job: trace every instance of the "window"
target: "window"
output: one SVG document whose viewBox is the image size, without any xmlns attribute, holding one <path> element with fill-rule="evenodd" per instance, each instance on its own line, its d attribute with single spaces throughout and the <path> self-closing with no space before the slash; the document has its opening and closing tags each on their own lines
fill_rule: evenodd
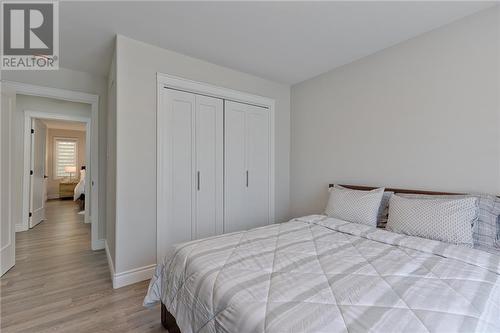
<svg viewBox="0 0 500 333">
<path fill-rule="evenodd" d="M 54 138 L 54 157 L 55 161 L 54 166 L 54 178 L 74 177 L 76 172 L 71 173 L 66 171 L 67 167 L 74 167 L 77 171 L 77 140 L 68 138 Z"/>
</svg>

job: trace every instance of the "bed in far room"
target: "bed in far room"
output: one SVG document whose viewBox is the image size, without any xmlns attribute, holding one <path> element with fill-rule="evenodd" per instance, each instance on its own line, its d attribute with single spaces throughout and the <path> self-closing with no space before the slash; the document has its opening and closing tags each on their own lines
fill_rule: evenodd
<svg viewBox="0 0 500 333">
<path fill-rule="evenodd" d="M 80 176 L 79 181 L 75 187 L 74 190 L 74 201 L 79 201 L 81 211 L 84 211 L 85 207 L 85 187 L 86 171 L 86 167 L 82 165 L 80 172 Z"/>
<path fill-rule="evenodd" d="M 493 196 L 460 194 L 338 186 L 332 189 L 325 215 L 311 215 L 259 228 L 182 243 L 171 247 L 153 277 L 144 304 L 151 305 L 161 301 L 163 325 L 173 332 L 366 332 L 500 332 L 500 257 L 498 250 L 498 216 L 500 212 L 499 199 Z"/>
</svg>

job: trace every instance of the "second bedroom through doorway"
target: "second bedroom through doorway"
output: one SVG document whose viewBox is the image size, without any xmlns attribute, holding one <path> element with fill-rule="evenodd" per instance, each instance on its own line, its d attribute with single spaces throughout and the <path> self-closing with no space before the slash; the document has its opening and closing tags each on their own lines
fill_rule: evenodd
<svg viewBox="0 0 500 333">
<path fill-rule="evenodd" d="M 13 162 L 16 172 L 14 178 L 24 185 L 14 198 L 18 208 L 14 213 L 19 215 L 21 223 L 16 226 L 16 232 L 40 232 L 35 229 L 44 229 L 57 230 L 53 224 L 65 217 L 74 222 L 76 228 L 87 228 L 90 236 L 90 202 L 88 194 L 88 174 L 90 167 L 89 127 L 91 116 L 90 105 L 42 97 L 23 95 L 18 95 L 16 99 L 16 111 L 14 115 L 16 122 L 16 127 L 23 130 L 16 135 L 19 140 L 14 141 L 13 151 L 16 152 Z M 89 236 L 88 244 L 89 248 L 92 242 Z"/>
</svg>

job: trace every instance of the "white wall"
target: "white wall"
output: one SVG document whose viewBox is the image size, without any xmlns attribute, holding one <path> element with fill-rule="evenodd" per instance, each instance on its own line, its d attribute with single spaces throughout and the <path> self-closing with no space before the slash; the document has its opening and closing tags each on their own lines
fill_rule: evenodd
<svg viewBox="0 0 500 333">
<path fill-rule="evenodd" d="M 107 147 L 106 142 L 107 137 L 106 133 L 107 129 L 107 89 L 106 78 L 83 72 L 60 68 L 59 70 L 51 71 L 1 71 L 1 80 L 12 81 L 48 87 L 71 90 L 99 95 L 99 100 L 98 133 L 94 133 L 91 140 L 99 139 L 99 173 L 98 177 L 99 189 L 99 221 L 103 221 L 103 223 L 99 223 L 99 228 L 98 235 L 99 239 L 105 238 L 106 227 L 104 223 L 106 216 L 106 151 Z"/>
<path fill-rule="evenodd" d="M 33 111 L 46 112 L 62 114 L 67 114 L 84 117 L 90 117 L 91 112 L 91 108 L 89 104 L 77 103 L 48 98 L 20 95 L 17 95 L 16 102 L 16 109 L 12 117 L 11 128 L 13 137 L 12 140 L 12 168 L 13 186 L 12 190 L 13 194 L 12 201 L 13 206 L 12 217 L 17 225 L 22 225 L 23 181 L 24 159 L 24 111 L 28 110 Z"/>
<path fill-rule="evenodd" d="M 77 152 L 78 156 L 77 167 L 77 172 L 71 177 L 76 183 L 79 179 L 81 167 L 86 165 L 86 132 L 84 131 L 71 130 L 52 128 L 47 128 L 47 135 L 46 158 L 46 170 L 45 172 L 48 177 L 47 182 L 47 193 L 48 199 L 52 199 L 59 198 L 59 185 L 62 179 L 55 178 L 54 165 L 54 141 L 57 137 L 77 139 Z"/>
<path fill-rule="evenodd" d="M 276 99 L 276 217 L 278 221 L 286 220 L 288 216 L 289 202 L 290 87 L 259 78 L 153 46 L 118 35 L 117 40 L 117 138 L 116 157 L 117 161 L 116 196 L 116 271 L 121 272 L 142 267 L 156 263 L 156 73 L 161 72 Z"/>
<path fill-rule="evenodd" d="M 322 212 L 326 203 L 328 183 L 332 182 L 452 191 L 478 191 L 500 194 L 500 58 L 499 7 L 479 13 L 410 40 L 292 87 L 291 100 L 292 107 L 291 118 L 291 212 L 293 216 Z"/>
</svg>

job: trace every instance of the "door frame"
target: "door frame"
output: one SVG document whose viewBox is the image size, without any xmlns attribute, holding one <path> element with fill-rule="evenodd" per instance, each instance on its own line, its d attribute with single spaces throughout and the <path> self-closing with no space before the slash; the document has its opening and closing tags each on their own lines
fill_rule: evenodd
<svg viewBox="0 0 500 333">
<path fill-rule="evenodd" d="M 11 81 L 1 81 L 4 85 L 14 90 L 16 94 L 50 98 L 54 99 L 87 104 L 91 105 L 91 113 L 90 118 L 80 117 L 83 121 L 87 123 L 86 142 L 87 174 L 86 198 L 89 209 L 90 216 L 88 218 L 91 224 L 91 246 L 92 250 L 97 250 L 104 249 L 104 239 L 99 239 L 98 233 L 99 227 L 99 171 L 99 133 L 98 129 L 99 95 L 92 94 L 69 90 L 35 85 Z M 29 199 L 29 183 L 29 162 L 27 167 L 26 130 L 26 116 L 25 114 L 24 143 L 24 165 L 23 188 L 23 200 L 22 225 L 16 224 L 16 231 L 22 231 L 27 230 L 28 221 Z M 32 112 L 31 115 L 35 115 L 35 118 L 67 120 L 74 120 L 79 117 L 73 117 L 68 115 L 42 112 Z M 90 192 L 87 200 L 87 190 Z"/>
<path fill-rule="evenodd" d="M 8 144 L 5 152 L 1 146 L 0 149 L 1 154 L 0 159 L 0 189 L 0 219 L 6 211 L 7 218 L 8 234 L 7 243 L 0 248 L 0 276 L 2 276 L 15 265 L 15 245 L 16 241 L 15 232 L 15 224 L 12 218 L 12 140 L 12 129 L 10 125 L 11 124 L 15 107 L 15 93 L 0 82 L 0 86 L 1 92 L 8 91 L 8 93 L 14 95 L 14 104 L 10 98 L 9 101 L 9 109 L 6 115 L 5 123 L 9 124 L 6 130 Z M 0 129 L 2 126 L 2 118 L 0 114 Z M 4 179 L 3 174 L 4 171 L 7 175 L 7 179 Z M 2 113 L 7 111 L 1 109 Z M 6 201 L 4 206 L 4 200 Z"/>
<path fill-rule="evenodd" d="M 269 221 L 274 224 L 275 218 L 275 100 L 270 98 L 218 86 L 202 82 L 195 81 L 172 75 L 157 72 L 157 110 L 156 119 L 157 129 L 156 136 L 157 144 L 156 165 L 157 187 L 156 208 L 157 230 L 157 262 L 159 262 L 163 256 L 164 249 L 160 237 L 164 228 L 165 217 L 160 207 L 164 207 L 163 201 L 165 197 L 165 189 L 162 174 L 158 171 L 163 168 L 162 162 L 164 158 L 161 153 L 162 149 L 160 140 L 163 136 L 163 128 L 159 125 L 163 116 L 161 111 L 163 106 L 162 89 L 169 88 L 196 94 L 263 107 L 269 109 L 270 115 L 270 123 L 269 127 L 270 139 L 270 147 L 269 151 L 270 157 L 270 172 L 269 193 L 270 197 L 269 214 Z"/>
<path fill-rule="evenodd" d="M 91 174 L 93 170 L 92 167 L 90 143 L 91 123 L 91 118 L 87 117 L 75 116 L 44 112 L 25 110 L 24 113 L 24 177 L 23 184 L 23 218 L 22 225 L 23 231 L 29 229 L 29 211 L 31 206 L 32 194 L 32 188 L 30 172 L 32 164 L 33 153 L 32 149 L 31 130 L 32 122 L 34 119 L 43 120 L 61 120 L 82 122 L 86 124 L 85 143 L 86 147 L 85 151 L 86 167 L 89 171 L 86 175 L 86 184 L 90 184 L 89 172 Z M 92 223 L 92 232 L 94 228 L 90 214 L 92 205 L 90 202 L 86 202 L 86 206 L 84 218 L 84 223 Z M 85 198 L 91 198 L 89 186 L 85 186 Z M 90 160 L 90 164 L 86 162 Z"/>
</svg>

